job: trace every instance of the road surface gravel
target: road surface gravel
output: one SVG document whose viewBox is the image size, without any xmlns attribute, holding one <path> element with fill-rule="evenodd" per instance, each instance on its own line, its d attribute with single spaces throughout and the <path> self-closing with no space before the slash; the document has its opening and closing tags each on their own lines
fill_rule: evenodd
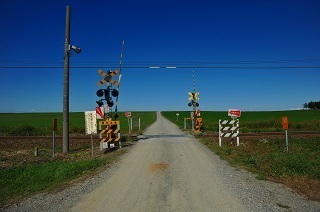
<svg viewBox="0 0 320 212">
<path fill-rule="evenodd" d="M 156 122 L 145 131 L 135 146 L 114 165 L 103 172 L 77 185 L 59 192 L 35 195 L 6 209 L 8 211 L 131 211 L 219 211 L 320 211 L 320 203 L 308 200 L 294 193 L 280 184 L 257 180 L 253 174 L 230 166 L 207 148 L 186 132 L 182 132 L 179 128 L 164 118 L 158 112 Z"/>
</svg>

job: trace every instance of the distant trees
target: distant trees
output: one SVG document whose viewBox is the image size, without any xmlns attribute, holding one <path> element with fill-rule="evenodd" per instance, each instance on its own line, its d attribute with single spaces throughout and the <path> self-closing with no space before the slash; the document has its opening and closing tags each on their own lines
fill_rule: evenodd
<svg viewBox="0 0 320 212">
<path fill-rule="evenodd" d="M 320 101 L 316 102 L 310 101 L 309 103 L 305 103 L 303 104 L 303 108 L 310 109 L 320 109 Z"/>
</svg>

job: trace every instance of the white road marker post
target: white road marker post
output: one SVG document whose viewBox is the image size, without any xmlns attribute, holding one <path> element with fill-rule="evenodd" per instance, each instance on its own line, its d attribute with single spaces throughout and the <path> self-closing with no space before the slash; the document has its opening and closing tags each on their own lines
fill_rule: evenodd
<svg viewBox="0 0 320 212">
<path fill-rule="evenodd" d="M 286 143 L 286 151 L 288 154 L 288 131 L 287 133 L 288 129 L 288 118 L 287 116 L 283 116 L 282 119 L 282 123 L 284 131 L 285 129 Z"/>
</svg>

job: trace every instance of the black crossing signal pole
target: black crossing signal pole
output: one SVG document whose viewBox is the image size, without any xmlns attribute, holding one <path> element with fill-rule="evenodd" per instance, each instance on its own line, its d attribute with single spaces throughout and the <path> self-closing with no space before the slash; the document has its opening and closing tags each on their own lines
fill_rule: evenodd
<svg viewBox="0 0 320 212">
<path fill-rule="evenodd" d="M 67 5 L 66 10 L 66 25 L 65 32 L 64 53 L 64 81 L 63 102 L 63 153 L 68 153 L 69 151 L 69 61 L 71 53 L 71 49 L 72 50 L 77 53 L 78 53 L 82 52 L 80 48 L 72 45 L 70 45 L 70 19 L 71 7 Z"/>
</svg>

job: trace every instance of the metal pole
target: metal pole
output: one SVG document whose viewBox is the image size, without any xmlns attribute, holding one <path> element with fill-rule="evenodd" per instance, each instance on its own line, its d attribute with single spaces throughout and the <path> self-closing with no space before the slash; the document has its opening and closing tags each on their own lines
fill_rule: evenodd
<svg viewBox="0 0 320 212">
<path fill-rule="evenodd" d="M 55 131 L 53 131 L 53 135 L 52 148 L 53 149 L 52 152 L 52 156 L 54 159 L 55 155 Z"/>
<path fill-rule="evenodd" d="M 128 130 L 130 136 L 130 122 L 129 118 L 130 120 L 129 116 L 127 117 L 128 121 Z"/>
<path fill-rule="evenodd" d="M 91 137 L 92 151 L 92 160 L 94 157 L 94 150 L 93 137 L 91 132 Z"/>
<path fill-rule="evenodd" d="M 53 142 L 52 146 L 53 150 L 52 153 L 54 159 L 55 156 L 55 136 L 57 129 L 57 120 L 55 117 L 53 120 L 53 140 L 52 140 Z"/>
<path fill-rule="evenodd" d="M 69 67 L 70 47 L 70 13 L 71 9 L 69 5 L 66 8 L 66 21 L 65 36 L 65 40 L 64 47 L 65 45 L 64 62 L 64 78 L 63 109 L 63 153 L 68 153 L 69 151 Z"/>
<path fill-rule="evenodd" d="M 141 122 L 140 121 L 140 117 L 139 119 L 139 132 L 141 129 L 141 125 L 140 127 Z"/>
<path fill-rule="evenodd" d="M 286 150 L 288 154 L 288 135 L 287 130 L 285 130 L 286 140 Z"/>
<path fill-rule="evenodd" d="M 221 141 L 222 143 L 221 138 L 221 121 L 219 118 L 219 145 L 221 148 Z"/>
</svg>

